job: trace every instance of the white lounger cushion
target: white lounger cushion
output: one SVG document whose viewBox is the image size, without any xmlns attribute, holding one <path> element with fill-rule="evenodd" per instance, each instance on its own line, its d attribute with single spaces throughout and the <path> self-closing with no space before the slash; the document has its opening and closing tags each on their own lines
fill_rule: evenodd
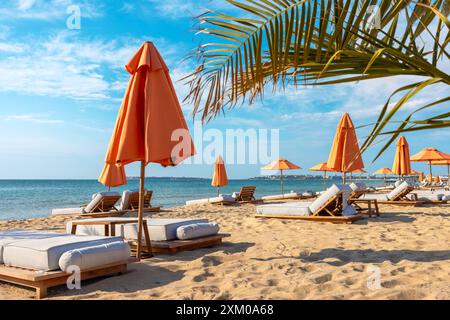
<svg viewBox="0 0 450 320">
<path fill-rule="evenodd" d="M 184 225 L 188 225 L 198 223 L 209 223 L 208 219 L 170 219 L 153 218 L 146 219 L 151 241 L 168 241 L 177 239 L 177 229 Z M 129 224 L 124 226 L 124 231 L 123 235 L 125 239 L 131 239 L 135 240 L 138 239 L 138 228 L 137 224 Z"/>
<path fill-rule="evenodd" d="M 423 190 L 419 190 L 414 192 L 418 195 L 418 200 L 425 201 L 439 201 L 447 199 L 445 198 L 449 196 L 450 196 L 450 192 L 448 191 L 443 191 L 439 190 L 433 191 Z"/>
<path fill-rule="evenodd" d="M 389 200 L 386 193 L 371 193 L 369 194 L 363 194 L 360 199 L 371 200 L 387 201 Z"/>
<path fill-rule="evenodd" d="M 208 219 L 172 219 L 151 218 L 146 219 L 151 241 L 164 241 L 177 239 L 177 228 L 186 225 L 198 223 L 209 223 Z M 132 224 L 128 224 L 116 225 L 116 235 L 124 237 L 126 239 L 137 240 L 138 228 L 137 222 Z M 104 235 L 104 226 L 99 225 L 95 226 L 78 225 L 76 233 L 78 235 Z M 136 218 L 117 217 L 113 218 L 85 219 L 82 221 L 117 221 L 136 220 Z M 67 232 L 71 231 L 72 224 L 70 220 L 66 225 Z"/>
<path fill-rule="evenodd" d="M 286 215 L 303 216 L 307 216 L 311 215 L 311 211 L 310 211 L 309 207 L 313 202 L 302 202 L 291 202 L 279 204 L 272 204 L 260 205 L 256 207 L 257 214 L 262 215 Z"/>
<path fill-rule="evenodd" d="M 191 224 L 178 227 L 176 231 L 177 238 L 181 240 L 186 240 L 204 237 L 213 235 L 217 234 L 220 228 L 217 223 L 194 223 L 196 224 Z"/>
<path fill-rule="evenodd" d="M 261 199 L 264 200 L 273 200 L 286 199 L 290 199 L 294 198 L 295 199 L 302 196 L 300 195 L 302 194 L 295 192 L 290 192 L 288 193 L 276 195 L 272 195 L 262 196 Z"/>
<path fill-rule="evenodd" d="M 200 199 L 186 201 L 186 205 L 199 205 L 211 203 L 213 204 L 215 203 L 219 203 L 225 201 L 233 201 L 237 200 L 230 195 L 218 195 L 220 196 L 216 197 Z"/>
<path fill-rule="evenodd" d="M 129 190 L 124 190 L 126 191 L 123 191 L 121 198 L 116 206 L 117 210 L 127 210 L 130 204 L 130 197 L 133 193 L 133 192 Z"/>
<path fill-rule="evenodd" d="M 363 191 L 368 189 L 366 185 L 362 182 L 353 182 L 349 184 L 349 187 L 354 191 Z"/>
<path fill-rule="evenodd" d="M 396 187 L 396 188 L 386 195 L 389 200 L 395 200 L 398 195 L 403 192 L 411 185 L 407 184 L 409 183 L 405 181 L 401 183 Z"/>
<path fill-rule="evenodd" d="M 52 215 L 79 215 L 85 213 L 84 209 L 83 207 L 79 207 L 77 208 L 69 208 L 53 209 L 52 211 Z"/>
<path fill-rule="evenodd" d="M 27 240 L 19 240 L 4 246 L 3 253 L 4 265 L 44 271 L 59 270 L 59 260 L 63 253 L 75 249 L 94 246 L 123 240 L 119 237 L 106 237 L 84 236 L 66 235 L 66 236 Z"/>
<path fill-rule="evenodd" d="M 92 199 L 86 207 L 69 208 L 55 209 L 52 210 L 52 215 L 76 215 L 85 213 L 89 213 L 102 201 L 104 197 L 113 196 L 119 196 L 120 194 L 116 192 L 101 192 L 97 193 L 93 193 Z"/>
<path fill-rule="evenodd" d="M 48 238 L 52 237 L 65 236 L 65 234 L 55 233 L 50 233 L 46 231 L 32 230 L 4 230 L 0 232 L 0 264 L 3 264 L 3 248 L 7 245 L 23 239 L 39 239 Z"/>
<path fill-rule="evenodd" d="M 126 262 L 129 258 L 131 254 L 129 245 L 123 241 L 119 241 L 117 242 L 107 243 L 99 245 L 70 250 L 63 253 L 59 260 L 59 266 L 62 271 L 72 271 L 68 269 L 72 266 L 77 266 L 80 270 L 84 270 L 104 266 L 115 263 Z"/>
<path fill-rule="evenodd" d="M 323 205 L 333 197 L 344 191 L 345 191 L 347 195 L 346 200 L 352 191 L 350 187 L 343 185 L 338 185 L 334 184 L 323 193 L 313 202 L 311 204 L 309 209 L 313 214 L 317 212 Z M 345 208 L 345 203 L 344 206 Z"/>
</svg>

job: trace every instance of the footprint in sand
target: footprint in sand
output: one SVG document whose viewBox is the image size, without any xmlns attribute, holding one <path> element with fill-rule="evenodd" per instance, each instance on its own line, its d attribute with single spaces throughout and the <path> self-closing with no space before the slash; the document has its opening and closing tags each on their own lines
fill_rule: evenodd
<svg viewBox="0 0 450 320">
<path fill-rule="evenodd" d="M 208 278 L 214 276 L 214 274 L 207 271 L 205 271 L 205 272 L 199 275 L 193 277 L 193 280 L 196 282 L 200 282 L 204 281 Z"/>
<path fill-rule="evenodd" d="M 223 259 L 221 257 L 215 256 L 206 256 L 202 258 L 203 267 L 206 267 L 217 266 L 223 263 Z"/>
<path fill-rule="evenodd" d="M 313 278 L 312 281 L 317 284 L 323 284 L 330 281 L 332 279 L 332 275 L 330 274 L 326 274 L 321 276 Z"/>
</svg>

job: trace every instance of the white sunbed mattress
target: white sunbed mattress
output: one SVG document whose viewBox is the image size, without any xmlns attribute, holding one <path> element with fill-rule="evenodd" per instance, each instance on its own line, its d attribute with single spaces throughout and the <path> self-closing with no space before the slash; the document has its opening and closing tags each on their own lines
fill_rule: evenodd
<svg viewBox="0 0 450 320">
<path fill-rule="evenodd" d="M 417 190 L 417 191 L 412 192 L 418 195 L 418 199 L 424 201 L 438 201 L 448 199 L 447 197 L 450 197 L 450 191 L 440 190 L 430 191 L 432 190 Z"/>
<path fill-rule="evenodd" d="M 118 242 L 122 241 L 122 237 L 77 236 L 73 235 L 66 235 L 64 236 L 52 237 L 40 239 L 26 239 L 18 240 L 8 244 L 3 247 L 3 259 L 5 265 L 43 271 L 60 270 L 59 263 L 60 257 L 67 251 L 106 244 L 114 242 Z"/>
<path fill-rule="evenodd" d="M 256 207 L 257 214 L 262 215 L 283 215 L 304 216 L 308 216 L 312 214 L 309 208 L 312 202 L 287 202 L 289 203 L 276 204 L 272 204 L 260 205 Z"/>
<path fill-rule="evenodd" d="M 297 199 L 302 196 L 302 194 L 294 192 L 290 192 L 290 193 L 274 195 L 270 195 L 262 196 L 261 199 L 264 200 L 272 200 L 291 199 Z"/>
<path fill-rule="evenodd" d="M 367 199 L 383 201 L 387 201 L 389 200 L 386 193 L 365 193 L 367 194 L 363 194 L 359 199 L 364 199 L 369 200 Z"/>
<path fill-rule="evenodd" d="M 55 233 L 50 233 L 45 231 L 35 230 L 2 230 L 0 233 L 0 264 L 3 264 L 3 251 L 4 247 L 15 242 L 26 239 L 40 239 L 54 237 L 65 236 L 65 234 Z"/>
<path fill-rule="evenodd" d="M 177 229 L 181 226 L 200 223 L 208 223 L 209 219 L 174 219 L 152 218 L 146 219 L 151 241 L 168 241 L 177 239 Z M 129 224 L 116 225 L 115 231 L 117 236 L 121 236 L 126 239 L 137 240 L 137 236 L 138 232 L 137 223 Z M 77 235 L 104 235 L 104 226 L 99 225 L 97 226 L 87 226 L 81 225 L 77 227 Z M 99 221 L 106 220 L 111 221 L 117 221 L 136 220 L 136 218 L 116 217 L 114 218 L 84 219 L 83 221 L 91 221 L 89 220 Z M 71 232 L 72 224 L 70 220 L 66 225 L 66 229 L 68 233 Z"/>
<path fill-rule="evenodd" d="M 57 209 L 53 209 L 51 214 L 54 215 L 77 215 L 82 214 L 85 212 L 83 207 L 80 207 L 76 208 L 67 208 Z"/>
<path fill-rule="evenodd" d="M 211 204 L 218 203 L 225 201 L 236 201 L 236 200 L 233 196 L 229 195 L 221 195 L 217 197 L 216 197 L 200 199 L 186 201 L 186 205 L 199 205 L 211 203 Z"/>
</svg>

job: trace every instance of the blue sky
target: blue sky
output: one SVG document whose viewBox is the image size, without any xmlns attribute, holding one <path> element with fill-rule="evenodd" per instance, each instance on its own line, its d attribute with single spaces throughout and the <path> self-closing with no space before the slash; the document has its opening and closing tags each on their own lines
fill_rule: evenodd
<svg viewBox="0 0 450 320">
<path fill-rule="evenodd" d="M 205 7 L 228 10 L 221 0 L 142 0 L 138 1 L 2 0 L 0 7 L 0 179 L 27 178 L 97 178 L 102 168 L 105 153 L 128 77 L 123 67 L 144 40 L 154 41 L 167 62 L 180 100 L 186 96 L 187 89 L 179 80 L 196 66 L 192 60 L 182 60 L 197 44 L 192 18 L 202 13 Z M 280 154 L 306 169 L 327 159 L 335 128 L 344 111 L 349 112 L 356 126 L 372 123 L 390 93 L 402 85 L 418 79 L 397 77 L 336 86 L 299 88 L 288 88 L 283 92 L 266 95 L 264 101 L 257 101 L 252 105 L 244 104 L 206 125 L 203 129 L 217 129 L 223 131 L 228 128 L 263 128 L 280 130 Z M 430 145 L 449 153 L 450 129 L 406 135 L 412 154 Z M 169 169 L 150 165 L 147 172 L 151 176 L 186 176 L 209 177 L 213 168 L 210 164 L 188 164 Z M 374 165 L 370 164 L 380 145 L 376 145 L 364 155 L 367 170 L 374 171 L 381 166 L 392 166 L 394 147 L 390 148 Z M 242 178 L 260 175 L 259 165 L 228 165 L 228 173 L 231 178 Z M 81 5 L 81 30 L 71 30 L 66 27 L 67 9 L 73 3 Z M 438 91 L 449 90 L 437 85 L 434 90 L 417 96 L 407 105 L 409 110 L 434 99 Z M 190 105 L 184 104 L 183 109 L 191 129 L 193 125 Z M 132 164 L 127 170 L 127 175 L 138 175 L 138 167 Z M 360 129 L 357 136 L 362 140 L 367 133 L 367 129 Z M 413 164 L 415 170 L 425 170 L 424 164 Z M 446 169 L 436 167 L 435 172 L 444 173 Z M 444 60 L 446 71 L 450 63 Z M 448 103 L 440 109 L 448 109 Z"/>
</svg>

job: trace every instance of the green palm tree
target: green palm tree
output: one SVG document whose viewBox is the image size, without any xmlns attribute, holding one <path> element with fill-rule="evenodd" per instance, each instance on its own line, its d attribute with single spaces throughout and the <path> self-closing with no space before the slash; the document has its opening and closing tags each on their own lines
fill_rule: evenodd
<svg viewBox="0 0 450 320">
<path fill-rule="evenodd" d="M 449 0 L 246 0 L 221 0 L 231 4 L 233 15 L 210 10 L 198 17 L 200 21 L 198 33 L 203 35 L 202 42 L 192 54 L 198 61 L 197 69 L 186 78 L 190 91 L 186 100 L 194 104 L 194 114 L 202 113 L 202 121 L 207 121 L 241 101 L 251 102 L 268 88 L 276 90 L 287 86 L 336 84 L 402 75 L 420 76 L 420 80 L 397 89 L 388 99 L 362 148 L 364 150 L 381 134 L 390 134 L 389 138 L 377 157 L 392 143 L 401 132 L 444 127 L 450 126 L 450 112 L 442 113 L 421 120 L 416 119 L 418 112 L 447 103 L 450 99 L 449 90 L 446 96 L 437 97 L 433 102 L 418 107 L 402 120 L 395 130 L 386 131 L 386 124 L 394 123 L 393 118 L 413 96 L 424 90 L 431 90 L 438 84 L 450 85 L 450 76 L 439 66 L 448 61 L 450 55 L 446 48 L 450 41 Z M 390 103 L 395 97 L 396 103 Z"/>
</svg>

